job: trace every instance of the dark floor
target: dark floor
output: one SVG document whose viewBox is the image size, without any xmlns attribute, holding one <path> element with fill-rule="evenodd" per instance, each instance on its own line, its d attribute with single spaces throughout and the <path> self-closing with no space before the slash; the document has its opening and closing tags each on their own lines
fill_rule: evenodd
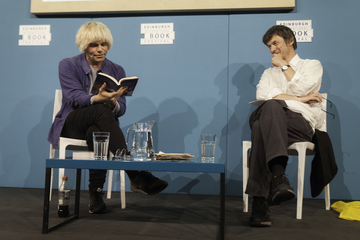
<svg viewBox="0 0 360 240">
<path fill-rule="evenodd" d="M 113 198 L 105 200 L 109 210 L 104 214 L 96 215 L 89 214 L 87 210 L 87 191 L 81 191 L 80 218 L 66 225 L 47 234 L 42 234 L 43 194 L 43 189 L 0 188 L 0 240 L 34 239 L 69 240 L 73 239 L 80 240 L 102 239 L 147 240 L 175 240 L 192 239 L 197 240 L 218 239 L 219 229 L 219 196 L 165 194 L 160 194 L 153 196 L 147 196 L 130 192 L 126 194 L 127 204 L 127 209 L 120 209 L 119 192 L 113 192 Z M 303 220 L 295 220 L 296 204 L 296 199 L 271 208 L 272 227 L 264 228 L 253 228 L 248 226 L 249 213 L 242 213 L 242 197 L 226 197 L 225 239 L 293 239 L 314 239 L 318 240 L 325 239 L 360 239 L 360 222 L 347 221 L 338 218 L 338 213 L 332 210 L 326 212 L 323 200 L 304 199 Z M 52 201 L 50 211 L 50 227 L 58 221 L 56 201 Z M 55 189 L 53 197 L 58 193 Z"/>
</svg>

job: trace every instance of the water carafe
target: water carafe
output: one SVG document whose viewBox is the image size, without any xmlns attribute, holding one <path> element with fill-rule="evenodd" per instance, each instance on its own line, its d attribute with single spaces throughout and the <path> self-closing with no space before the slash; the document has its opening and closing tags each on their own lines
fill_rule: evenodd
<svg viewBox="0 0 360 240">
<path fill-rule="evenodd" d="M 154 155 L 153 141 L 152 134 L 152 129 L 154 122 L 154 120 L 142 123 L 134 123 L 127 131 L 126 143 L 129 146 L 128 144 L 130 132 L 134 131 L 133 140 L 133 141 L 130 153 L 134 161 L 151 161 Z"/>
</svg>

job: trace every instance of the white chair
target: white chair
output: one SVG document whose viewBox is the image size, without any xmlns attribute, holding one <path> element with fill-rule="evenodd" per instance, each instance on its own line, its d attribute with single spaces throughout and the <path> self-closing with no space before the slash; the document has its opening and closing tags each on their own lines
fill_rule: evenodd
<svg viewBox="0 0 360 240">
<path fill-rule="evenodd" d="M 87 144 L 85 140 L 74 139 L 62 137 L 60 137 L 59 142 L 59 159 L 65 159 L 66 155 L 66 149 L 71 150 L 88 150 Z M 56 115 L 59 111 L 61 107 L 62 103 L 62 91 L 56 88 L 55 94 L 53 114 L 53 118 L 52 121 L 54 121 Z M 120 170 L 120 183 L 121 205 L 122 209 L 126 208 L 125 191 L 125 174 L 124 170 Z M 109 170 L 108 179 L 108 183 L 107 198 L 109 199 L 111 198 L 111 194 L 113 174 L 113 170 Z M 59 167 L 59 188 L 60 186 L 63 175 L 64 177 L 65 169 Z M 50 143 L 50 158 L 55 158 L 55 150 Z M 53 183 L 53 168 L 51 174 L 51 178 L 50 187 Z M 50 189 L 50 200 L 51 202 L 52 187 Z"/>
<path fill-rule="evenodd" d="M 298 179 L 297 198 L 297 202 L 296 219 L 302 219 L 303 193 L 304 182 L 305 166 L 306 155 L 316 155 L 314 150 L 315 146 L 312 142 L 296 142 L 288 147 L 288 154 L 294 156 L 298 155 Z M 249 156 L 251 145 L 251 141 L 243 141 L 243 212 L 248 212 L 248 196 L 245 192 L 249 175 L 249 170 L 248 166 L 249 160 Z M 325 206 L 326 210 L 330 210 L 330 188 L 328 183 L 324 188 L 325 192 Z M 326 112 L 323 112 L 324 116 L 324 123 L 319 130 L 327 132 L 326 121 Z M 325 99 L 323 99 L 322 104 L 322 109 L 326 110 L 327 102 L 327 94 L 321 94 Z"/>
</svg>

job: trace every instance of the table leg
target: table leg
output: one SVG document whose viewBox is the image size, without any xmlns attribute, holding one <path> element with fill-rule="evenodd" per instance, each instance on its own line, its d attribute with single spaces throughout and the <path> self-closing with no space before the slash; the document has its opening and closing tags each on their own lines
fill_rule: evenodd
<svg viewBox="0 0 360 240">
<path fill-rule="evenodd" d="M 43 234 L 48 232 L 48 228 L 49 214 L 50 190 L 51 186 L 50 187 L 51 168 L 46 168 L 45 185 L 44 194 L 44 198 L 43 217 L 43 221 L 42 232 Z"/>
<path fill-rule="evenodd" d="M 75 218 L 79 218 L 79 213 L 80 197 L 80 192 L 81 176 L 81 169 L 77 169 L 76 185 L 75 200 L 75 204 L 74 215 L 77 217 Z"/>
<path fill-rule="evenodd" d="M 225 173 L 220 173 L 220 239 L 223 240 L 224 240 L 224 232 L 225 218 Z"/>
<path fill-rule="evenodd" d="M 79 218 L 80 193 L 81 173 L 81 169 L 77 169 L 76 186 L 75 200 L 75 204 L 74 215 L 68 218 L 64 221 L 50 228 L 49 227 L 49 206 L 50 186 L 51 168 L 46 168 L 45 186 L 44 197 L 43 221 L 43 226 L 42 233 L 45 234 L 62 226 L 74 220 Z"/>
</svg>

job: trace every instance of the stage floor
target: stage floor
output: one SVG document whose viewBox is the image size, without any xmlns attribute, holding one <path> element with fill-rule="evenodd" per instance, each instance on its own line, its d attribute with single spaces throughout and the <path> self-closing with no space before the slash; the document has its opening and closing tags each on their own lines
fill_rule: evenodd
<svg viewBox="0 0 360 240">
<path fill-rule="evenodd" d="M 88 214 L 88 191 L 81 191 L 80 210 L 80 218 L 47 234 L 42 234 L 42 224 L 44 189 L 0 188 L 0 239 L 12 240 L 23 239 L 80 240 L 103 239 L 144 240 L 201 240 L 218 239 L 219 229 L 219 196 L 172 194 L 161 194 L 150 196 L 130 192 L 126 192 L 126 209 L 121 209 L 119 192 L 112 192 L 112 199 L 104 199 L 109 211 L 103 214 Z M 248 219 L 250 215 L 252 199 L 249 199 L 250 206 L 249 213 L 242 213 L 242 197 L 234 197 L 228 196 L 226 200 L 225 211 L 225 239 L 229 240 L 236 239 L 289 239 L 293 240 L 302 239 L 359 239 L 360 233 L 360 222 L 343 220 L 338 218 L 338 213 L 332 210 L 326 212 L 324 200 L 304 199 L 303 214 L 303 219 L 298 221 L 295 217 L 296 211 L 296 199 L 270 208 L 273 226 L 266 228 L 253 228 L 248 225 Z M 57 211 L 57 190 L 54 190 L 50 210 L 50 226 L 58 222 Z M 331 203 L 337 201 L 332 199 Z"/>
</svg>

